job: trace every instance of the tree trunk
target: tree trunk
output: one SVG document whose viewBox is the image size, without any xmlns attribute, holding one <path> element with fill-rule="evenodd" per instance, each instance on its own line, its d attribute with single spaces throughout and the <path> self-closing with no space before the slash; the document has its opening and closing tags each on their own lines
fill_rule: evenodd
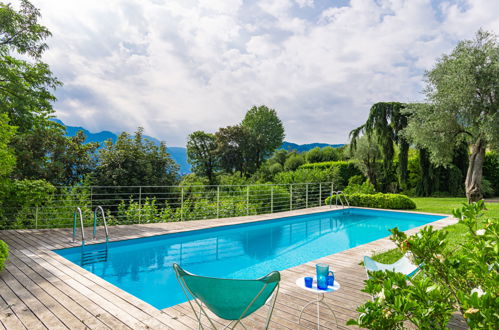
<svg viewBox="0 0 499 330">
<path fill-rule="evenodd" d="M 407 189 L 408 175 L 408 159 L 409 145 L 405 140 L 401 140 L 399 144 L 399 161 L 398 165 L 399 175 L 399 182 L 400 186 L 403 190 Z"/>
<path fill-rule="evenodd" d="M 375 187 L 377 187 L 376 173 L 375 168 L 376 165 L 375 160 L 371 162 L 368 160 L 364 163 L 367 169 L 367 176 L 370 183 Z"/>
<path fill-rule="evenodd" d="M 466 195 L 469 203 L 475 202 L 480 200 L 484 197 L 481 192 L 481 185 L 483 170 L 483 166 L 486 146 L 484 141 L 480 137 L 472 147 L 472 152 L 469 158 L 469 163 L 465 183 Z"/>
</svg>

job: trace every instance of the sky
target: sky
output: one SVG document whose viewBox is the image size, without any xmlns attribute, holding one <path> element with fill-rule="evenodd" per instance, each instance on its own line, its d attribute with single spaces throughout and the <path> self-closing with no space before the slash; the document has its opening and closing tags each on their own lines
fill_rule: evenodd
<svg viewBox="0 0 499 330">
<path fill-rule="evenodd" d="M 64 84 L 54 93 L 58 99 L 54 106 L 56 116 L 68 125 L 84 127 L 94 132 L 104 130 L 133 132 L 139 126 L 145 127 L 145 134 L 166 141 L 167 146 L 185 146 L 188 134 L 198 130 L 215 133 L 220 127 L 238 124 L 253 105 L 265 105 L 276 110 L 285 127 L 286 140 L 296 143 L 347 143 L 349 131 L 365 122 L 370 106 L 379 101 L 424 102 L 424 72 L 431 69 L 437 59 L 454 48 L 459 40 L 471 39 L 479 28 L 499 33 L 499 1 L 483 0 L 440 1 L 420 0 L 193 0 L 74 0 L 69 1 L 31 0 L 42 12 L 41 22 L 53 33 L 43 60 L 49 64 L 53 72 Z"/>
</svg>

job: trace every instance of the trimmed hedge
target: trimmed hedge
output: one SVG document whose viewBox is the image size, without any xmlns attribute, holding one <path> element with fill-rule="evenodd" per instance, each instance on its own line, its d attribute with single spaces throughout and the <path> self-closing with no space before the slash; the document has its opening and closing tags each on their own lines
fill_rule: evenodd
<svg viewBox="0 0 499 330">
<path fill-rule="evenodd" d="M 9 250 L 8 246 L 4 241 L 0 240 L 0 271 L 1 271 L 5 268 L 5 264 L 8 258 L 9 254 Z"/>
<path fill-rule="evenodd" d="M 363 176 L 361 172 L 353 161 L 330 161 L 329 162 L 313 163 L 309 163 L 301 165 L 298 169 L 309 169 L 324 170 L 328 170 L 340 181 L 335 181 L 335 185 L 338 189 L 342 189 L 348 185 L 348 180 L 352 177 L 358 175 Z"/>
<path fill-rule="evenodd" d="M 368 194 L 356 193 L 347 195 L 346 195 L 350 205 L 355 206 L 375 208 L 390 209 L 415 209 L 416 207 L 415 202 L 405 195 L 397 194 L 385 194 L 381 193 L 373 194 Z M 325 201 L 326 205 L 329 204 L 330 198 L 329 196 Z"/>
</svg>

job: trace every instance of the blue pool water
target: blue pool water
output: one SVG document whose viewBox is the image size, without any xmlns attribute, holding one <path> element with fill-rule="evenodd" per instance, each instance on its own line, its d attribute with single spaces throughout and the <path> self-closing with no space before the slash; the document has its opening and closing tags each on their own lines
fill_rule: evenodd
<svg viewBox="0 0 499 330">
<path fill-rule="evenodd" d="M 122 289 L 160 309 L 166 308 L 186 301 L 177 281 L 171 265 L 175 262 L 192 273 L 208 276 L 230 278 L 257 278 L 275 270 L 283 270 L 335 253 L 388 236 L 388 230 L 396 226 L 401 230 L 406 230 L 444 218 L 439 216 L 397 212 L 357 209 L 353 208 L 244 224 L 236 225 L 122 241 L 57 250 L 55 252 Z"/>
</svg>

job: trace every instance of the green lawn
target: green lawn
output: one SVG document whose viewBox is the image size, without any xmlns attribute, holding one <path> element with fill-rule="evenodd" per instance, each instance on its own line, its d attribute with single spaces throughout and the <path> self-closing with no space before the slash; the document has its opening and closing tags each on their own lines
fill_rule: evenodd
<svg viewBox="0 0 499 330">
<path fill-rule="evenodd" d="M 415 202 L 417 206 L 416 211 L 423 212 L 450 214 L 452 214 L 452 209 L 461 207 L 463 203 L 467 202 L 465 198 L 412 198 Z M 466 232 L 466 228 L 460 224 L 457 224 L 446 227 L 446 229 L 449 233 L 448 240 L 449 238 L 449 248 L 454 249 L 458 248 L 463 236 Z M 374 255 L 373 257 L 376 261 L 384 263 L 392 263 L 399 259 L 402 255 L 396 248 L 385 252 Z M 487 218 L 499 219 L 499 203 L 486 203 L 487 210 L 482 219 L 484 220 Z"/>
<path fill-rule="evenodd" d="M 418 198 L 410 198 L 415 202 L 417 206 L 416 211 L 423 212 L 451 214 L 453 209 L 461 207 L 463 203 L 466 203 L 466 198 L 426 198 L 420 197 Z M 486 203 L 487 209 L 486 216 L 494 218 L 499 219 L 499 203 Z"/>
</svg>

